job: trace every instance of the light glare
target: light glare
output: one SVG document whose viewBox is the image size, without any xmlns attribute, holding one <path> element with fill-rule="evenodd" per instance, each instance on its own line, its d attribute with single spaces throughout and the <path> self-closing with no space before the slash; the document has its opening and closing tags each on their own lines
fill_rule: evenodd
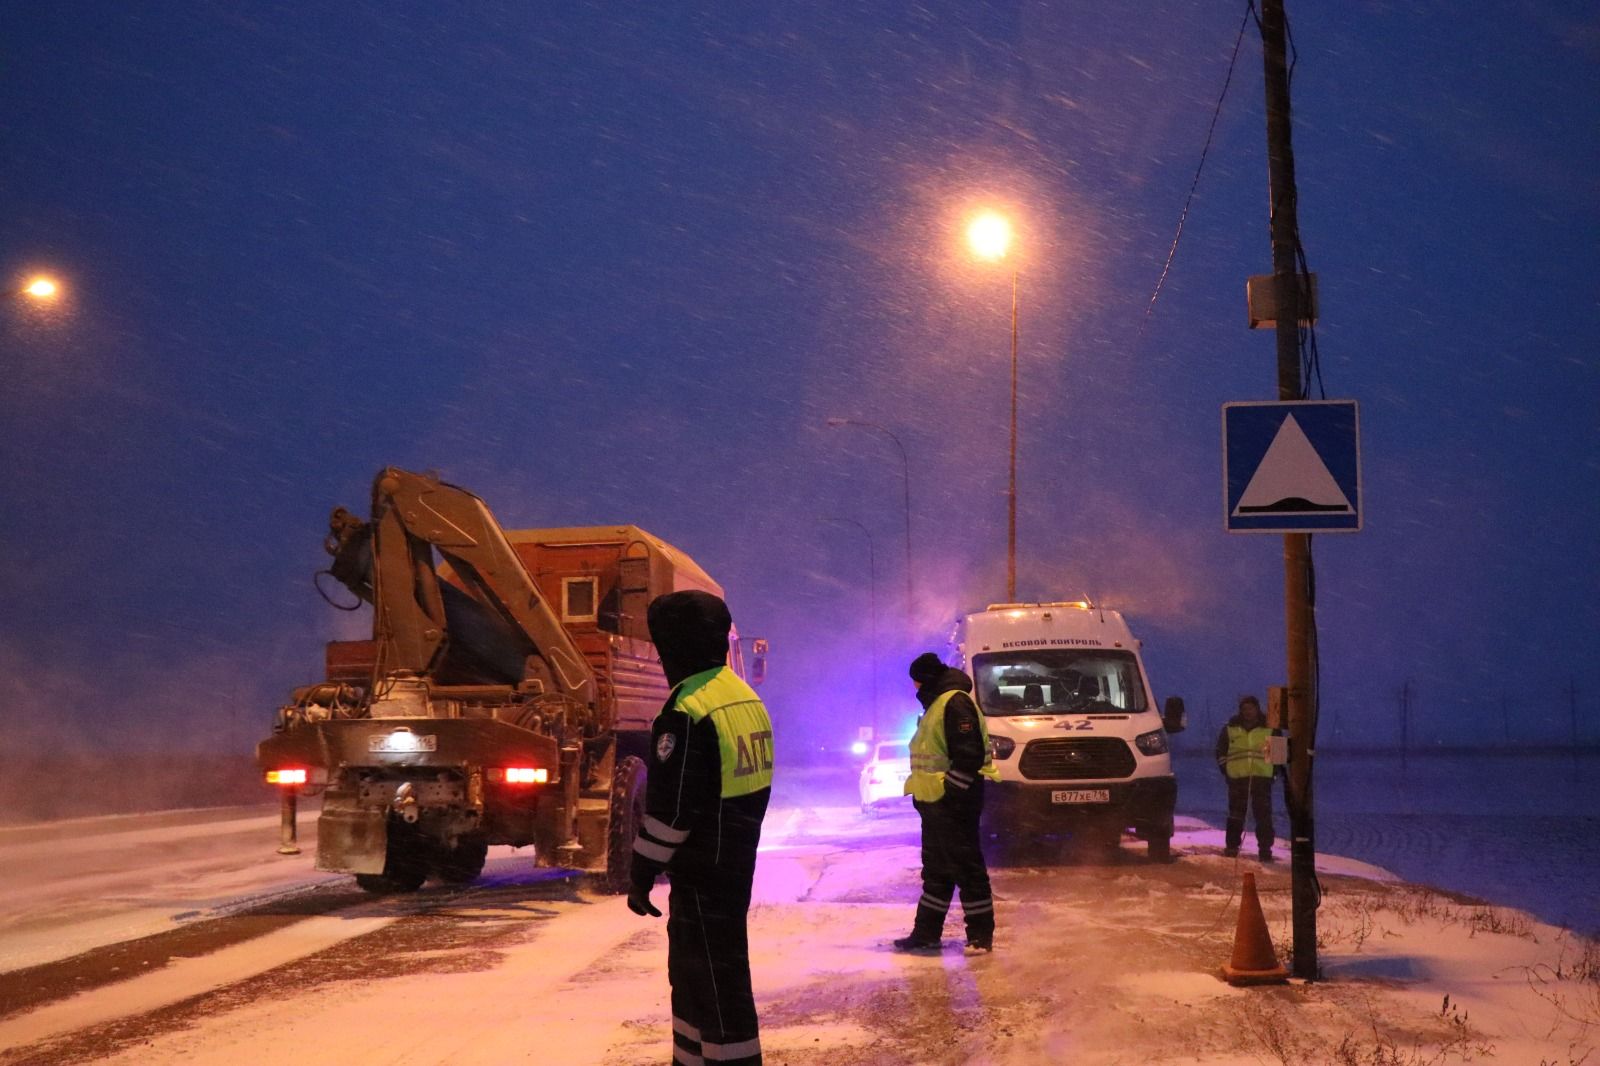
<svg viewBox="0 0 1600 1066">
<path fill-rule="evenodd" d="M 45 276 L 39 276 L 30 280 L 23 290 L 30 297 L 41 300 L 52 300 L 59 295 L 60 288 L 58 283 L 52 278 Z"/>
<path fill-rule="evenodd" d="M 1012 226 L 1005 217 L 993 211 L 986 211 L 975 217 L 969 225 L 967 232 L 969 244 L 975 254 L 984 260 L 998 260 L 1006 254 L 1012 239 Z"/>
</svg>

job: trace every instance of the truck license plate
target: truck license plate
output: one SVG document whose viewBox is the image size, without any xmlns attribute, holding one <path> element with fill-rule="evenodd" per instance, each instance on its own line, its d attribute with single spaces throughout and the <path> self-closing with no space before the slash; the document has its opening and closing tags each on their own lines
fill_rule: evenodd
<svg viewBox="0 0 1600 1066">
<path fill-rule="evenodd" d="M 395 753 L 434 752 L 437 748 L 437 735 L 419 735 L 406 731 L 399 731 L 387 734 L 369 736 L 369 753 Z"/>
<path fill-rule="evenodd" d="M 1081 789 L 1079 790 L 1054 790 L 1051 794 L 1052 804 L 1081 804 L 1104 803 L 1110 802 L 1109 789 Z"/>
</svg>

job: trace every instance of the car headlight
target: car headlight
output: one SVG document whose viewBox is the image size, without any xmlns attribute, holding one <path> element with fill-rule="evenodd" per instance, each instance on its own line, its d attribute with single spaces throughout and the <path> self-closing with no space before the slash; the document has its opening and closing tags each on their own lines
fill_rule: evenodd
<svg viewBox="0 0 1600 1066">
<path fill-rule="evenodd" d="M 1135 737 L 1135 744 L 1140 751 L 1147 755 L 1157 755 L 1166 753 L 1169 749 L 1165 732 L 1161 730 L 1155 730 Z"/>
<path fill-rule="evenodd" d="M 990 737 L 990 756 L 996 760 L 1003 760 L 1009 757 L 1014 751 L 1016 744 L 1012 738 L 1001 736 Z"/>
</svg>

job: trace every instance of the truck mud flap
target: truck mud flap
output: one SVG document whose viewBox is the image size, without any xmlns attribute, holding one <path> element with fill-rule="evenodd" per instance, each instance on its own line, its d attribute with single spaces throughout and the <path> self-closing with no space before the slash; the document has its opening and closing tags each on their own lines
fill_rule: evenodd
<svg viewBox="0 0 1600 1066">
<path fill-rule="evenodd" d="M 383 809 L 363 809 L 330 796 L 325 800 L 318 822 L 318 839 L 315 865 L 317 869 L 332 872 L 367 874 L 380 874 L 384 872 L 386 857 L 388 812 Z"/>
</svg>

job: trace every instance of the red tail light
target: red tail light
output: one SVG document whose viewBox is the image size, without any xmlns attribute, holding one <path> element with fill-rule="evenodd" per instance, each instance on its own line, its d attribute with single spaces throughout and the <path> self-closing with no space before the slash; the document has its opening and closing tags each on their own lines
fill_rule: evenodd
<svg viewBox="0 0 1600 1066">
<path fill-rule="evenodd" d="M 270 784 L 288 786 L 304 785 L 308 781 L 308 771 L 304 768 L 287 768 L 266 771 L 266 782 Z"/>
<path fill-rule="evenodd" d="M 489 782 L 515 785 L 543 784 L 549 781 L 549 771 L 545 768 L 515 767 L 489 768 L 486 772 Z"/>
</svg>

